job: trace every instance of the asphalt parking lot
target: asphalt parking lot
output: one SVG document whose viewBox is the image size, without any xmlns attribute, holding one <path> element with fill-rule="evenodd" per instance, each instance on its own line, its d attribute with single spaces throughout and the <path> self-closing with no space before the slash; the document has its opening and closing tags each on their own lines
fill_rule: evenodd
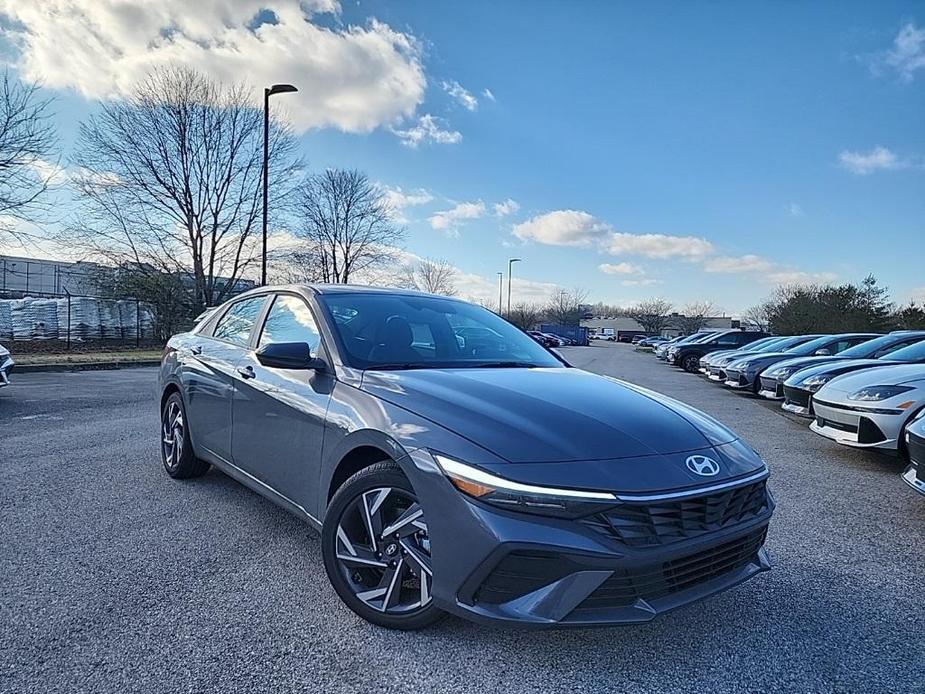
<svg viewBox="0 0 925 694">
<path fill-rule="evenodd" d="M 643 626 L 589 630 L 537 631 L 490 629 L 451 618 L 423 633 L 392 633 L 362 622 L 340 603 L 324 576 L 317 535 L 305 524 L 216 471 L 190 483 L 170 480 L 159 465 L 153 369 L 15 375 L 14 386 L 0 390 L 0 692 L 284 692 L 553 692 L 922 692 L 925 636 L 925 501 L 903 485 L 898 461 L 839 447 L 778 413 L 776 405 L 732 393 L 615 343 L 563 350 L 574 365 L 630 380 L 702 408 L 742 434 L 769 462 L 778 508 L 767 544 L 776 568 L 737 588 Z"/>
</svg>

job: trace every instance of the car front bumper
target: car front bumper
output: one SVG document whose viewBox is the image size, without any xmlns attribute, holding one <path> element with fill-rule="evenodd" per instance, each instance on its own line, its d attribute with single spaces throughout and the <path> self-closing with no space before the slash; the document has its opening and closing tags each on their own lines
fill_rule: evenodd
<svg viewBox="0 0 925 694">
<path fill-rule="evenodd" d="M 15 364 L 10 356 L 4 356 L 0 358 L 0 388 L 10 384 L 10 375 Z"/>
<path fill-rule="evenodd" d="M 427 517 L 428 531 L 432 540 L 433 594 L 436 604 L 447 612 L 478 622 L 539 626 L 581 626 L 638 623 L 736 585 L 772 567 L 763 546 L 774 503 L 760 479 L 764 507 L 756 513 L 691 537 L 647 539 L 643 545 L 618 534 L 626 531 L 600 519 L 600 514 L 580 519 L 562 519 L 499 509 L 464 496 L 437 472 L 413 481 L 424 509 L 439 508 L 441 513 Z M 729 493 L 739 494 L 736 505 L 756 482 L 729 488 Z M 685 514 L 689 514 L 692 498 L 685 497 Z"/>
<path fill-rule="evenodd" d="M 751 375 L 746 372 L 742 372 L 735 370 L 726 370 L 723 384 L 730 388 L 738 390 L 750 390 L 753 388 L 755 375 Z"/>
<path fill-rule="evenodd" d="M 907 418 L 911 413 L 901 410 L 889 412 L 887 407 L 874 412 L 874 408 L 864 408 L 819 400 L 814 397 L 812 403 L 815 420 L 809 425 L 812 431 L 846 446 L 896 451 L 898 447 L 898 437 Z"/>
<path fill-rule="evenodd" d="M 758 394 L 766 399 L 781 400 L 784 398 L 784 389 L 783 382 L 777 379 L 769 377 L 762 376 L 759 378 L 760 386 Z"/>
<path fill-rule="evenodd" d="M 813 417 L 812 393 L 810 391 L 794 387 L 784 386 L 784 401 L 781 406 L 783 410 L 804 417 Z"/>
<path fill-rule="evenodd" d="M 906 438 L 906 444 L 909 456 L 911 462 L 902 475 L 903 479 L 908 485 L 921 494 L 925 495 L 925 438 L 907 431 Z"/>
</svg>

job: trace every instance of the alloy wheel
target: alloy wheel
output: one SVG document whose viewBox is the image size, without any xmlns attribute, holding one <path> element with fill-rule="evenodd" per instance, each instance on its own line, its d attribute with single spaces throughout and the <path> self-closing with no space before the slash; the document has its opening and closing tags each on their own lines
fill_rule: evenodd
<svg viewBox="0 0 925 694">
<path fill-rule="evenodd" d="M 171 400 L 164 410 L 162 422 L 162 445 L 164 461 L 168 469 L 172 470 L 176 469 L 182 458 L 185 431 L 183 413 L 179 403 Z"/>
<path fill-rule="evenodd" d="M 386 614 L 405 615 L 421 610 L 431 602 L 432 577 L 430 543 L 426 523 L 420 505 L 410 492 L 396 487 L 379 487 L 361 493 L 347 505 L 339 520 L 335 541 L 335 554 L 339 569 L 355 596 L 370 608 Z"/>
</svg>

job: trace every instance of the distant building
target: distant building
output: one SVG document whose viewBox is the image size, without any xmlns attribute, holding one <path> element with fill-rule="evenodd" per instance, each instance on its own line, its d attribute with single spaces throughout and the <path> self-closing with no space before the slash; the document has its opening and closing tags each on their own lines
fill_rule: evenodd
<svg viewBox="0 0 925 694">
<path fill-rule="evenodd" d="M 632 318 L 623 316 L 619 317 L 585 319 L 581 321 L 581 326 L 594 330 L 605 328 L 612 328 L 618 339 L 621 334 L 633 335 L 646 333 L 645 329 Z M 702 330 L 714 330 L 733 329 L 741 327 L 740 321 L 727 316 L 705 317 Z M 682 333 L 681 326 L 672 320 L 681 317 L 676 313 L 668 317 L 668 326 L 661 331 L 662 336 L 675 337 Z"/>
<path fill-rule="evenodd" d="M 99 293 L 96 286 L 96 281 L 100 274 L 107 271 L 107 266 L 89 262 L 69 262 L 0 255 L 0 294 L 8 297 L 34 295 L 43 296 L 94 295 Z M 235 282 L 232 294 L 240 293 L 256 286 L 254 280 L 238 278 Z M 230 280 L 226 278 L 216 278 L 216 288 L 223 288 Z"/>
</svg>

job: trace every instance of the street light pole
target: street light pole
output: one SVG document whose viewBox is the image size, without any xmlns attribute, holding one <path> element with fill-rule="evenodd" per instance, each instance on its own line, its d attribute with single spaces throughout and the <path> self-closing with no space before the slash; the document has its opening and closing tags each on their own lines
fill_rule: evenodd
<svg viewBox="0 0 925 694">
<path fill-rule="evenodd" d="M 512 267 L 513 263 L 522 261 L 520 258 L 510 258 L 508 266 L 508 286 L 507 307 L 507 311 L 510 315 L 511 305 L 511 293 L 512 271 Z"/>
<path fill-rule="evenodd" d="M 502 302 L 503 280 L 503 272 L 498 272 L 499 280 L 499 289 L 498 310 L 498 314 L 501 315 L 502 313 Z"/>
<path fill-rule="evenodd" d="M 288 84 L 275 84 L 270 87 L 264 89 L 264 103 L 263 174 L 262 226 L 262 251 L 261 274 L 261 285 L 267 285 L 267 234 L 268 200 L 269 134 L 269 97 L 275 94 L 299 91 L 295 86 Z"/>
</svg>

